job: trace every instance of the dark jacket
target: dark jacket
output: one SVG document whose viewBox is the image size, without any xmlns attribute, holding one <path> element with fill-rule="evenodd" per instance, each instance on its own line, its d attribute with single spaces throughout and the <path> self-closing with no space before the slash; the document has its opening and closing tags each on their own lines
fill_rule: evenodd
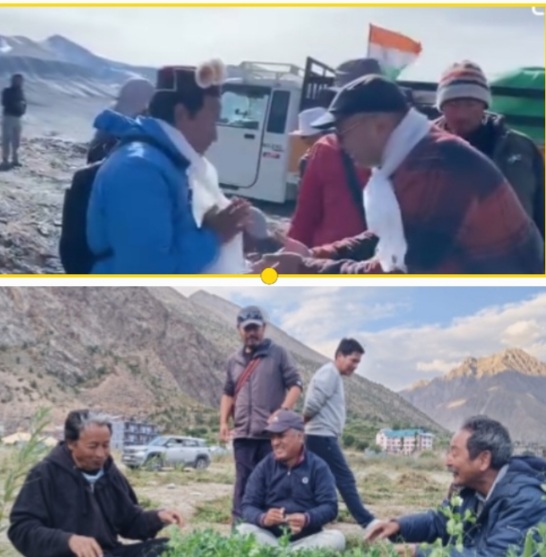
<svg viewBox="0 0 546 557">
<path fill-rule="evenodd" d="M 405 263 L 410 274 L 544 274 L 544 241 L 536 225 L 518 202 L 514 190 L 503 175 L 487 157 L 473 148 L 465 141 L 433 126 L 430 132 L 411 152 L 392 177 L 393 188 L 400 206 L 408 249 Z M 302 274 L 361 274 L 382 273 L 381 268 L 373 258 L 378 240 L 369 231 L 357 236 L 312 249 L 314 258 L 306 258 L 298 271 Z"/>
<path fill-rule="evenodd" d="M 97 481 L 92 490 L 83 476 L 76 468 L 69 452 L 64 444 L 60 444 L 42 461 L 30 471 L 11 511 L 8 537 L 16 549 L 26 557 L 74 557 L 68 546 L 68 540 L 72 534 L 93 537 L 104 550 L 111 550 L 119 545 L 117 535 L 127 539 L 142 540 L 153 538 L 164 527 L 156 511 L 144 511 L 139 505 L 134 491 L 111 459 L 106 463 L 104 476 Z"/>
<path fill-rule="evenodd" d="M 506 126 L 504 117 L 493 113 L 487 113 L 482 126 L 478 133 L 468 138 L 469 142 L 492 160 L 508 180 L 526 212 L 535 222 L 544 238 L 545 200 L 545 194 L 544 159 L 536 144 L 529 137 Z M 440 128 L 447 129 L 445 118 L 440 118 L 436 123 Z"/>
<path fill-rule="evenodd" d="M 301 378 L 291 358 L 285 349 L 266 338 L 253 355 L 260 358 L 260 362 L 250 378 L 246 382 L 235 400 L 234 417 L 234 438 L 265 439 L 269 437 L 264 433 L 269 416 L 281 407 L 288 390 L 295 386 L 303 387 Z M 251 360 L 242 347 L 229 360 L 227 364 L 227 375 L 224 387 L 224 394 L 233 398 L 237 381 Z"/>
<path fill-rule="evenodd" d="M 546 522 L 546 495 L 543 485 L 546 480 L 546 461 L 536 457 L 513 457 L 504 478 L 500 479 L 478 517 L 476 524 L 465 523 L 463 551 L 451 550 L 450 557 L 494 557 L 507 555 L 509 548 L 513 546 L 521 551 L 527 531 L 540 523 Z M 450 540 L 447 531 L 447 519 L 438 510 L 404 517 L 399 520 L 401 537 L 408 543 L 431 543 L 438 539 L 442 539 L 444 545 L 448 545 Z M 478 498 L 473 490 L 464 489 L 459 493 L 464 503 L 456 511 L 463 515 L 467 509 L 475 513 L 478 503 Z M 416 557 L 423 557 L 427 555 L 427 550 L 419 549 Z"/>
<path fill-rule="evenodd" d="M 301 513 L 307 514 L 308 520 L 307 524 L 299 534 L 290 539 L 294 541 L 321 531 L 324 526 L 336 519 L 338 512 L 338 501 L 335 480 L 327 464 L 319 457 L 305 450 L 301 463 L 290 470 L 286 465 L 275 460 L 273 453 L 263 459 L 252 473 L 246 486 L 242 506 L 243 521 L 265 528 L 262 521 L 267 510 L 274 508 L 285 508 L 285 514 Z M 279 538 L 282 534 L 281 527 L 266 528 Z"/>
<path fill-rule="evenodd" d="M 3 115 L 7 116 L 22 117 L 26 111 L 27 105 L 23 88 L 11 86 L 4 89 L 2 93 L 2 99 Z"/>
</svg>

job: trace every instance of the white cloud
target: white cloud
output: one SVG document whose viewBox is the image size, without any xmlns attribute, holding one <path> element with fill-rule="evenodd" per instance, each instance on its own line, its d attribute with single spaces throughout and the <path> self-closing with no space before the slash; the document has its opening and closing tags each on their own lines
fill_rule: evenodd
<svg viewBox="0 0 546 557">
<path fill-rule="evenodd" d="M 539 359 L 546 360 L 546 292 L 520 302 L 488 307 L 469 316 L 455 318 L 446 324 L 402 325 L 380 329 L 382 319 L 402 321 L 412 305 L 406 289 L 385 287 L 381 288 L 290 288 L 274 289 L 264 287 L 251 289 L 219 288 L 209 289 L 210 292 L 223 297 L 261 305 L 281 328 L 309 346 L 328 357 L 332 357 L 341 336 L 352 336 L 363 342 L 366 350 L 359 373 L 394 390 L 400 390 L 419 380 L 447 373 L 457 366 L 468 356 L 483 357 L 510 347 L 519 347 Z M 446 315 L 449 315 L 449 305 L 457 303 L 458 296 L 464 296 L 464 288 L 445 288 Z M 417 315 L 420 307 L 414 307 Z"/>
<path fill-rule="evenodd" d="M 446 326 L 432 325 L 412 327 L 399 327 L 372 333 L 362 332 L 368 348 L 367 355 L 368 360 L 360 371 L 372 380 L 380 382 L 393 389 L 401 389 L 420 379 L 448 372 L 468 356 L 483 357 L 510 347 L 519 347 L 539 359 L 546 360 L 546 293 L 518 303 L 512 303 L 488 308 L 469 316 L 455 319 Z"/>
</svg>

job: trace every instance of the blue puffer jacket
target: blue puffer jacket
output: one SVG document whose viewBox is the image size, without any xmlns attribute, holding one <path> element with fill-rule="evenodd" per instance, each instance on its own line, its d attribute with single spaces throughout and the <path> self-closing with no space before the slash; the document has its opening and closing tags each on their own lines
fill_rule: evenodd
<svg viewBox="0 0 546 557">
<path fill-rule="evenodd" d="M 544 484 L 546 480 L 546 461 L 535 457 L 513 457 L 505 475 L 498 483 L 474 525 L 466 522 L 462 552 L 453 549 L 450 553 L 451 557 L 505 557 L 511 547 L 521 550 L 527 531 L 540 523 L 546 523 L 546 494 L 544 490 Z M 450 541 L 447 531 L 447 518 L 438 511 L 432 511 L 425 513 L 407 516 L 399 519 L 401 537 L 408 543 L 431 543 L 438 539 L 442 539 L 444 545 L 448 545 Z M 466 489 L 459 494 L 463 500 L 461 508 L 455 510 L 463 516 L 467 508 L 474 513 L 478 504 L 478 498 L 473 490 Z M 429 550 L 419 548 L 415 557 L 423 557 L 429 554 Z"/>
<path fill-rule="evenodd" d="M 216 234 L 209 230 L 198 228 L 191 212 L 188 182 L 186 172 L 188 163 L 179 153 L 156 120 L 151 118 L 131 119 L 108 109 L 98 116 L 94 124 L 97 129 L 119 139 L 138 136 L 150 136 L 181 161 L 178 167 L 162 152 L 154 146 L 141 142 L 131 143 L 120 147 L 104 162 L 97 174 L 93 187 L 88 209 L 87 234 L 89 247 L 97 255 L 113 252 L 112 256 L 96 263 L 92 273 L 99 274 L 198 274 L 219 255 L 220 241 Z"/>
<path fill-rule="evenodd" d="M 273 508 L 285 508 L 285 514 L 302 513 L 308 515 L 308 525 L 297 535 L 290 538 L 294 541 L 321 531 L 323 526 L 333 521 L 338 515 L 338 504 L 335 480 L 327 464 L 320 458 L 312 453 L 305 451 L 303 462 L 291 469 L 284 464 L 275 460 L 273 454 L 268 455 L 258 465 L 252 473 L 247 483 L 242 504 L 242 514 L 245 522 L 264 527 L 261 520 L 265 512 Z M 279 527 L 268 528 L 277 538 L 283 534 Z"/>
</svg>

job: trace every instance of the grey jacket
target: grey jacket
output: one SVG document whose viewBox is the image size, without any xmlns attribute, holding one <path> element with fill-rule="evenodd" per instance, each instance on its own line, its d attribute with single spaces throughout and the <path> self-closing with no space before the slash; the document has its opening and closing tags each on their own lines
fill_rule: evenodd
<svg viewBox="0 0 546 557">
<path fill-rule="evenodd" d="M 264 439 L 268 437 L 264 432 L 269 416 L 281 407 L 288 390 L 295 386 L 303 388 L 302 379 L 287 351 L 270 340 L 266 338 L 253 354 L 262 360 L 242 388 L 235 401 L 234 416 L 234 435 L 236 439 L 242 438 L 253 439 Z M 233 397 L 235 393 L 235 387 L 238 379 L 248 365 L 250 358 L 241 348 L 228 360 L 226 381 L 224 387 L 224 394 Z"/>
<path fill-rule="evenodd" d="M 306 425 L 306 434 L 311 435 L 330 437 L 340 437 L 344 429 L 346 418 L 346 411 L 343 379 L 332 361 L 319 369 L 314 375 L 308 388 L 304 405 L 303 415 L 312 419 Z"/>
</svg>

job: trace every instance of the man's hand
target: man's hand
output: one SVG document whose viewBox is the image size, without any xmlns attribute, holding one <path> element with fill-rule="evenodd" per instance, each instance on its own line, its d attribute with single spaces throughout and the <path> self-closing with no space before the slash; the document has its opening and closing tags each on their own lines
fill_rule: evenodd
<svg viewBox="0 0 546 557">
<path fill-rule="evenodd" d="M 393 548 L 398 555 L 400 557 L 415 557 L 416 551 L 416 546 L 412 544 L 408 545 L 404 544 L 397 544 Z"/>
<path fill-rule="evenodd" d="M 205 215 L 203 222 L 204 226 L 210 228 L 217 233 L 223 243 L 228 242 L 244 229 L 247 220 L 249 216 L 250 204 L 248 201 L 236 198 L 225 208 L 220 210 L 216 207 L 208 211 Z"/>
<path fill-rule="evenodd" d="M 224 443 L 228 443 L 230 439 L 230 430 L 228 424 L 221 424 L 220 427 L 219 435 L 220 441 Z"/>
<path fill-rule="evenodd" d="M 305 526 L 307 521 L 305 515 L 301 513 L 294 513 L 296 514 L 287 515 L 286 519 L 289 526 L 292 532 L 292 534 L 296 535 L 300 533 Z"/>
<path fill-rule="evenodd" d="M 303 257 L 312 257 L 312 253 L 310 249 L 306 245 L 299 241 L 288 237 L 285 237 L 283 244 L 283 253 L 294 253 L 299 255 Z"/>
<path fill-rule="evenodd" d="M 268 510 L 263 521 L 265 527 L 270 527 L 277 526 L 286 523 L 285 510 L 284 508 L 278 509 L 275 508 Z"/>
<path fill-rule="evenodd" d="M 68 541 L 69 548 L 76 557 L 103 557 L 103 551 L 95 539 L 90 537 L 76 535 L 72 535 Z"/>
<path fill-rule="evenodd" d="M 393 521 L 383 521 L 377 523 L 366 530 L 364 538 L 364 541 L 368 542 L 372 542 L 378 540 L 382 540 L 387 539 L 396 534 L 400 532 L 400 526 L 397 522 Z"/>
<path fill-rule="evenodd" d="M 275 268 L 279 274 L 296 274 L 300 273 L 303 265 L 303 258 L 300 254 L 287 252 L 284 252 L 276 254 L 268 254 L 264 255 L 261 261 L 265 266 L 264 268 Z"/>
<path fill-rule="evenodd" d="M 158 511 L 158 516 L 161 521 L 165 524 L 171 524 L 176 525 L 180 528 L 183 528 L 185 524 L 184 520 L 179 511 L 168 509 Z"/>
</svg>

